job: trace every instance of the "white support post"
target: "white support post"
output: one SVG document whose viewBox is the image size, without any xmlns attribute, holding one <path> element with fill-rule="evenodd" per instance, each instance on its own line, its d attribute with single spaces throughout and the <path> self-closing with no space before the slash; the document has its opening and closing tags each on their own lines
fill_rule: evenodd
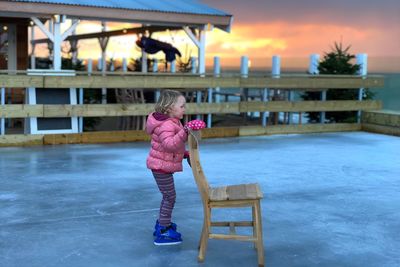
<svg viewBox="0 0 400 267">
<path fill-rule="evenodd" d="M 318 67 L 319 65 L 319 61 L 320 57 L 319 54 L 311 54 L 310 57 L 309 68 L 308 72 L 312 75 L 318 75 L 319 73 Z M 323 110 L 323 112 L 320 112 L 320 123 L 325 123 L 326 118 L 326 114 Z M 321 101 L 326 101 L 327 97 L 327 90 L 323 90 L 322 92 L 321 90 Z"/>
<path fill-rule="evenodd" d="M 263 102 L 267 102 L 268 100 L 269 92 L 268 88 L 264 88 L 262 94 L 262 100 Z M 262 126 L 265 127 L 266 127 L 267 123 L 267 112 L 262 112 Z"/>
<path fill-rule="evenodd" d="M 78 45 L 78 40 L 74 40 L 70 41 L 70 44 L 72 52 L 72 64 L 75 65 L 77 64 L 78 58 L 78 50 L 77 43 Z M 72 24 L 70 29 L 72 29 L 71 31 L 71 35 L 75 35 L 76 33 L 76 28 L 79 22 L 80 21 L 74 20 L 73 19 Z M 62 35 L 64 36 L 64 35 L 66 32 Z M 74 26 L 74 28 L 71 27 Z"/>
<path fill-rule="evenodd" d="M 243 56 L 241 57 L 240 70 L 240 74 L 241 78 L 248 78 L 248 71 L 249 61 L 248 56 Z M 249 89 L 247 88 L 240 88 L 241 100 L 239 101 L 247 101 L 248 99 L 248 95 Z M 252 114 L 248 112 L 247 111 L 246 115 Z"/>
<path fill-rule="evenodd" d="M 176 61 L 174 60 L 170 62 L 170 72 L 172 73 L 176 73 Z"/>
<path fill-rule="evenodd" d="M 213 88 L 208 88 L 208 97 L 207 102 L 211 104 L 213 101 Z M 208 114 L 207 115 L 207 128 L 211 128 L 212 126 L 212 114 L 210 113 Z M 214 67 L 214 77 L 215 75 L 215 65 Z"/>
<path fill-rule="evenodd" d="M 126 73 L 128 70 L 127 64 L 127 60 L 128 59 L 124 58 L 122 60 L 122 69 L 123 73 Z"/>
<path fill-rule="evenodd" d="M 293 102 L 294 98 L 294 92 L 293 90 L 289 90 L 288 93 L 288 100 L 289 102 Z M 289 112 L 288 115 L 288 123 L 289 125 L 293 123 L 293 112 Z"/>
<path fill-rule="evenodd" d="M 79 88 L 79 92 L 78 103 L 79 105 L 83 105 L 84 103 L 84 93 L 83 88 Z M 81 134 L 83 131 L 83 117 L 78 117 L 78 130 Z"/>
<path fill-rule="evenodd" d="M 198 70 L 201 77 L 205 77 L 206 72 L 205 61 L 205 53 L 206 45 L 205 47 L 206 41 L 206 32 L 204 28 L 200 28 L 199 31 L 199 40 L 198 59 Z M 202 93 L 201 91 L 197 91 L 196 98 L 196 102 L 201 104 L 202 100 Z M 200 120 L 202 116 L 199 114 L 197 114 L 196 118 Z"/>
<path fill-rule="evenodd" d="M 33 22 L 31 22 L 32 24 L 30 28 L 30 32 L 31 38 L 30 36 L 31 42 L 31 58 L 30 56 L 31 69 L 35 69 L 36 67 L 35 51 L 36 45 L 34 41 L 35 39 L 35 28 Z"/>
<path fill-rule="evenodd" d="M 195 57 L 191 57 L 191 73 L 193 74 L 197 73 L 197 58 Z"/>
<path fill-rule="evenodd" d="M 147 54 L 143 48 L 141 51 L 142 55 L 141 60 L 141 72 L 143 73 L 147 73 L 148 68 L 147 63 Z"/>
<path fill-rule="evenodd" d="M 101 67 L 102 75 L 105 76 L 106 74 L 107 69 L 106 58 L 106 51 L 109 39 L 109 37 L 102 37 L 98 39 L 100 40 L 99 41 L 102 53 L 101 56 Z M 107 88 L 102 87 L 102 92 L 101 103 L 103 104 L 107 104 Z M 102 28 L 102 32 L 106 32 L 107 30 L 106 22 L 102 21 L 101 24 Z"/>
<path fill-rule="evenodd" d="M 89 76 L 92 74 L 93 70 L 93 61 L 90 57 L 87 61 L 87 71 Z"/>
<path fill-rule="evenodd" d="M 54 33 L 53 53 L 53 69 L 56 70 L 61 70 L 62 66 L 62 60 L 61 48 L 62 40 L 61 27 L 61 23 L 60 19 L 55 18 L 53 19 L 54 25 L 54 29 L 53 27 Z"/>
<path fill-rule="evenodd" d="M 153 73 L 157 73 L 158 71 L 158 59 L 156 58 L 153 59 L 152 71 Z"/>
<path fill-rule="evenodd" d="M 272 78 L 280 79 L 281 69 L 281 59 L 279 55 L 274 55 L 272 58 L 272 74 L 271 72 Z M 280 93 L 279 89 L 277 90 L 273 90 L 273 96 L 276 94 L 274 93 L 278 94 Z M 277 112 L 278 116 L 278 121 L 279 119 L 279 112 Z M 271 119 L 270 117 L 269 119 Z"/>
<path fill-rule="evenodd" d="M 356 63 L 360 65 L 360 69 L 358 74 L 364 79 L 365 79 L 368 71 L 367 64 L 368 57 L 367 54 L 363 53 L 361 54 L 357 54 L 356 57 Z M 363 100 L 364 90 L 364 88 L 359 88 L 358 96 L 358 100 L 361 101 Z M 357 123 L 360 123 L 361 121 L 361 113 L 360 109 L 357 113 Z"/>
<path fill-rule="evenodd" d="M 248 61 L 249 61 L 247 56 L 243 56 L 241 57 L 240 72 L 240 76 L 243 78 L 248 78 Z"/>
<path fill-rule="evenodd" d="M 205 53 L 206 45 L 205 47 L 206 41 L 206 32 L 204 29 L 200 29 L 199 32 L 199 41 L 200 43 L 198 55 L 199 61 L 199 72 L 200 76 L 205 76 L 206 72 L 205 59 Z"/>
<path fill-rule="evenodd" d="M 0 133 L 1 135 L 5 135 L 5 118 L 3 117 L 1 117 L 0 124 Z M 4 106 L 5 104 L 5 88 L 3 87 L 2 86 L 0 94 L 1 106 Z"/>
<path fill-rule="evenodd" d="M 152 69 L 153 73 L 158 73 L 158 59 L 155 58 L 153 62 L 153 64 Z M 156 91 L 155 89 L 154 96 L 154 102 L 157 102 L 160 96 L 160 91 L 158 88 Z"/>
<path fill-rule="evenodd" d="M 214 67 L 213 69 L 214 77 L 220 77 L 221 70 L 220 61 L 220 57 L 216 56 L 214 58 Z M 216 94 L 215 97 L 215 101 L 216 103 L 220 103 L 221 102 L 220 100 L 221 98 L 219 92 L 220 94 L 220 87 L 216 87 L 215 90 Z"/>
</svg>

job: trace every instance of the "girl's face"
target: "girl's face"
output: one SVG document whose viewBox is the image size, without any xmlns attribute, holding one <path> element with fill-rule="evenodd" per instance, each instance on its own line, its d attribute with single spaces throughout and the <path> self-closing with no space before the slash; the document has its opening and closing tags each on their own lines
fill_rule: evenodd
<svg viewBox="0 0 400 267">
<path fill-rule="evenodd" d="M 181 119 L 182 119 L 185 112 L 185 105 L 186 101 L 184 97 L 183 96 L 179 96 L 176 102 L 169 108 L 168 113 L 169 116 L 174 118 Z"/>
</svg>

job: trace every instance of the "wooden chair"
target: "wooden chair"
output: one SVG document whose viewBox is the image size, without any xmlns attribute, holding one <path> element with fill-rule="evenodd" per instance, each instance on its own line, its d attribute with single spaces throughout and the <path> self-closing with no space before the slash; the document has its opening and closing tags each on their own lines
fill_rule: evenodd
<svg viewBox="0 0 400 267">
<path fill-rule="evenodd" d="M 264 251 L 262 235 L 262 221 L 260 204 L 260 200 L 263 196 L 258 184 L 242 184 L 211 188 L 208 183 L 201 165 L 199 155 L 199 146 L 198 141 L 200 138 L 200 131 L 192 131 L 189 135 L 190 160 L 194 177 L 199 191 L 201 195 L 204 212 L 204 218 L 201 236 L 199 244 L 199 250 L 198 261 L 203 263 L 208 242 L 208 239 L 218 239 L 248 241 L 254 242 L 258 257 L 258 266 L 264 266 Z M 211 212 L 213 208 L 237 208 L 240 207 L 252 207 L 252 219 L 251 221 L 215 222 L 211 221 Z M 253 235 L 240 235 L 236 234 L 235 227 L 243 227 L 253 227 Z M 215 234 L 211 232 L 211 227 L 229 227 L 229 234 Z"/>
</svg>

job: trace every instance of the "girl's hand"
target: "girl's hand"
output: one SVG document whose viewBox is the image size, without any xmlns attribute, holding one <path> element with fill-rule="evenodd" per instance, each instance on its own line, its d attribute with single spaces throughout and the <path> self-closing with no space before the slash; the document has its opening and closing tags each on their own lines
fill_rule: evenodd
<svg viewBox="0 0 400 267">
<path fill-rule="evenodd" d="M 206 126 L 205 122 L 201 120 L 194 120 L 187 122 L 184 127 L 186 128 L 184 129 L 199 130 L 205 128 Z"/>
</svg>

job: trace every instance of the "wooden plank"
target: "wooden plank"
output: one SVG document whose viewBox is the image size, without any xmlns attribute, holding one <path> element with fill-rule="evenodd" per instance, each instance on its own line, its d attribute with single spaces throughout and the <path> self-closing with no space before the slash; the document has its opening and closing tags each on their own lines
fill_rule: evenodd
<svg viewBox="0 0 400 267">
<path fill-rule="evenodd" d="M 44 80 L 42 76 L 36 76 L 20 75 L 6 74 L 2 73 L 0 76 L 0 87 L 15 88 L 22 88 L 35 87 L 42 88 L 44 84 Z"/>
<path fill-rule="evenodd" d="M 202 104 L 190 103 L 187 104 L 187 114 L 203 114 L 214 113 L 221 114 L 256 111 L 287 112 L 324 111 L 368 110 L 380 109 L 382 105 L 381 101 L 358 101 L 346 100 L 344 101 L 305 101 L 293 102 L 285 101 L 256 102 L 200 103 Z M 0 107 L 0 117 L 9 118 L 43 117 L 47 118 L 64 117 L 98 117 L 121 116 L 145 116 L 154 110 L 154 104 L 86 104 L 84 105 L 5 105 Z"/>
<path fill-rule="evenodd" d="M 9 118 L 17 118 L 38 117 L 43 117 L 43 105 L 31 105 L 11 104 L 13 105 L 8 105 L 0 106 L 0 117 Z"/>
<path fill-rule="evenodd" d="M 14 134 L 10 135 L 6 135 L 0 136 L 0 147 L 15 146 L 28 146 L 39 145 L 43 145 L 43 135 L 32 135 Z"/>
<path fill-rule="evenodd" d="M 337 77 L 331 75 L 328 77 L 321 75 L 317 76 L 313 76 L 299 77 L 284 77 L 278 78 L 266 77 L 262 78 L 256 77 L 250 77 L 245 79 L 241 79 L 241 88 L 264 88 L 291 89 L 301 89 L 305 90 L 314 89 L 326 89 L 333 88 L 337 89 L 360 88 L 380 88 L 384 86 L 384 80 L 378 77 L 368 77 L 366 78 L 354 76 L 335 76 Z"/>
<path fill-rule="evenodd" d="M 19 75 L 0 75 L 0 86 L 9 88 L 18 87 L 59 88 L 127 88 L 162 89 L 171 88 L 179 90 L 222 87 L 223 88 L 275 88 L 291 90 L 319 90 L 331 88 L 341 89 L 354 88 L 383 88 L 384 84 L 384 80 L 383 76 L 370 76 L 363 78 L 356 76 L 341 76 L 333 77 L 332 75 L 327 77 L 322 75 L 314 76 L 304 76 L 273 78 L 269 77 L 251 77 L 247 78 L 233 77 L 211 77 L 213 76 L 200 77 L 196 75 L 166 74 L 150 74 L 146 75 L 140 74 L 131 74 L 116 73 L 105 76 L 41 76 Z"/>
<path fill-rule="evenodd" d="M 88 132 L 77 134 L 57 134 L 35 135 L 8 135 L 0 136 L 0 146 L 16 146 L 44 144 L 49 145 L 63 144 L 108 143 L 119 142 L 150 141 L 150 136 L 143 131 L 118 131 L 96 132 Z M 278 134 L 308 133 L 329 132 L 356 131 L 361 130 L 361 124 L 352 124 L 339 123 L 335 124 L 316 124 L 294 125 L 277 125 L 265 127 L 257 126 L 226 127 L 206 129 L 202 130 L 202 137 L 207 138 L 239 136 L 267 135 Z"/>
<path fill-rule="evenodd" d="M 274 125 L 265 127 L 259 126 L 241 126 L 239 130 L 239 135 L 242 136 L 265 135 L 280 134 L 295 134 L 314 133 L 333 132 L 356 131 L 361 130 L 361 124 L 353 123 L 334 123 L 332 124 L 313 124 L 291 125 Z"/>
<path fill-rule="evenodd" d="M 362 112 L 362 121 L 363 123 L 372 124 L 395 127 L 400 127 L 400 112 L 396 111 L 391 111 L 387 110 L 385 111 L 384 110 L 380 111 Z"/>
<path fill-rule="evenodd" d="M 253 226 L 253 222 L 251 221 L 236 221 L 232 222 L 224 221 L 219 221 L 215 222 L 211 222 L 211 226 L 214 227 L 226 227 L 230 225 L 230 223 L 233 223 L 235 227 L 246 227 Z"/>
<path fill-rule="evenodd" d="M 233 87 L 240 88 L 240 78 L 237 77 L 223 78 L 191 76 L 169 75 L 149 76 L 141 76 L 135 75 L 133 76 L 127 75 L 121 76 L 81 76 L 71 77 L 63 76 L 65 77 L 46 76 L 44 82 L 44 86 L 50 88 L 68 88 L 72 87 L 77 88 L 127 88 L 127 89 L 134 88 L 152 89 L 157 88 L 161 89 L 170 88 L 178 90 L 184 90 L 188 88 L 226 87 Z"/>
<path fill-rule="evenodd" d="M 231 240 L 248 241 L 254 242 L 256 239 L 252 236 L 238 235 L 234 235 L 216 234 L 209 234 L 209 238 L 212 239 L 218 239 Z"/>
<path fill-rule="evenodd" d="M 240 102 L 240 112 L 260 111 L 283 112 L 295 112 L 318 111 L 345 111 L 368 110 L 372 110 L 379 109 L 383 106 L 381 101 L 373 100 L 357 101 L 353 100 L 335 100 L 333 101 L 299 101 L 295 102 L 285 101 L 273 101 L 263 102 L 259 101 L 249 102 Z"/>
<path fill-rule="evenodd" d="M 363 131 L 377 133 L 383 134 L 396 136 L 400 136 L 400 128 L 398 127 L 389 126 L 373 124 L 366 123 L 362 123 L 362 127 L 361 127 Z"/>
<path fill-rule="evenodd" d="M 112 131 L 92 132 L 88 132 L 77 134 L 48 134 L 44 136 L 44 144 L 50 145 L 63 144 L 76 144 L 80 143 L 84 144 L 107 143 L 123 142 L 146 141 L 150 141 L 150 136 L 143 131 L 137 130 L 133 130 L 129 131 Z"/>
<path fill-rule="evenodd" d="M 211 128 L 206 128 L 201 131 L 201 137 L 204 138 L 215 138 L 228 137 L 232 137 L 239 136 L 239 127 L 215 127 Z"/>
<path fill-rule="evenodd" d="M 98 117 L 121 116 L 134 116 L 147 115 L 154 110 L 154 104 L 88 104 L 84 105 L 44 105 L 43 109 L 44 111 L 44 117 L 81 117 L 79 116 L 88 117 Z"/>
<path fill-rule="evenodd" d="M 186 106 L 187 108 L 185 113 L 188 114 L 206 114 L 211 113 L 215 114 L 216 113 L 221 114 L 234 113 L 238 113 L 239 111 L 239 102 L 222 102 L 220 103 L 187 103 Z"/>
</svg>

